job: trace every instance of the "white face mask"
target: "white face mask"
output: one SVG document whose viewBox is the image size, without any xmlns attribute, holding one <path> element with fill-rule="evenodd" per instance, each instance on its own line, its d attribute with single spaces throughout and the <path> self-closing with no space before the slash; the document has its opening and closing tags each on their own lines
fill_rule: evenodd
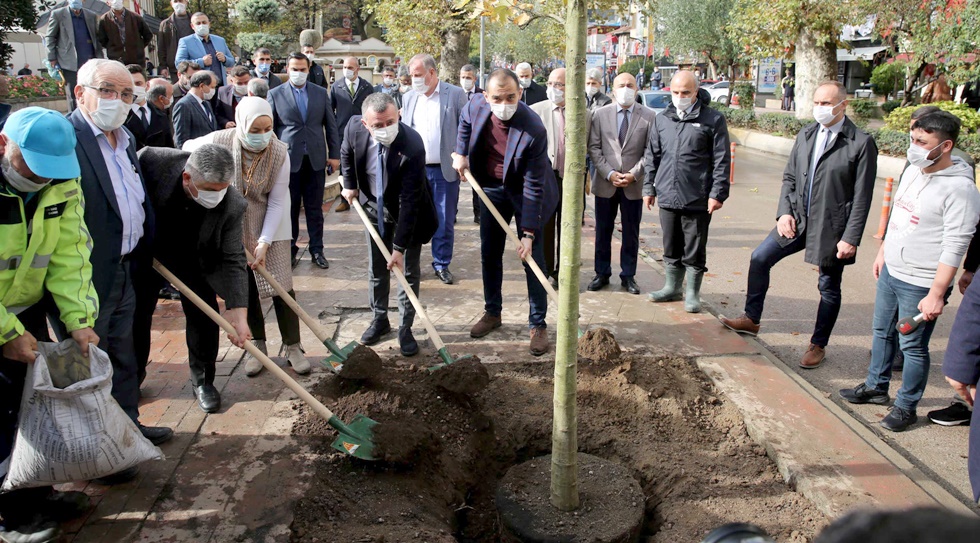
<svg viewBox="0 0 980 543">
<path fill-rule="evenodd" d="M 146 98 L 147 90 L 143 87 L 136 86 L 134 89 L 134 95 L 135 97 L 134 102 L 140 105 L 144 105 L 146 102 Z"/>
<path fill-rule="evenodd" d="M 635 90 L 628 87 L 621 87 L 616 89 L 614 93 L 618 104 L 624 107 L 630 107 L 634 103 L 635 97 Z"/>
<path fill-rule="evenodd" d="M 177 2 L 172 2 L 172 6 L 174 11 L 178 16 L 183 16 L 186 12 L 187 8 L 186 4 Z"/>
<path fill-rule="evenodd" d="M 164 107 L 165 109 L 169 108 L 173 105 L 174 101 L 174 99 L 172 95 L 167 101 L 166 105 Z"/>
<path fill-rule="evenodd" d="M 518 105 L 516 104 L 505 104 L 490 104 L 492 113 L 502 121 L 509 121 L 517 111 Z"/>
<path fill-rule="evenodd" d="M 469 91 L 473 89 L 475 85 L 475 81 L 471 79 L 461 79 L 460 81 L 462 89 L 468 92 Z"/>
<path fill-rule="evenodd" d="M 522 88 L 526 89 L 527 88 L 531 85 L 532 80 L 529 76 L 528 78 L 519 78 L 519 83 L 521 87 Z"/>
<path fill-rule="evenodd" d="M 344 78 L 350 81 L 352 81 L 355 79 L 356 75 L 353 69 L 347 68 L 343 68 L 343 72 Z"/>
<path fill-rule="evenodd" d="M 216 92 L 216 90 L 212 88 L 212 89 L 206 92 L 203 97 L 203 100 L 209 101 L 212 100 Z"/>
<path fill-rule="evenodd" d="M 412 90 L 412 87 L 408 85 L 402 85 L 399 87 L 399 91 L 403 94 L 404 94 Z"/>
<path fill-rule="evenodd" d="M 241 96 L 246 96 L 248 91 L 248 87 L 247 84 L 245 85 L 234 85 L 234 91 L 236 95 Z"/>
<path fill-rule="evenodd" d="M 123 1 L 121 0 L 113 0 L 110 5 L 111 9 L 115 11 L 119 11 L 123 10 Z"/>
<path fill-rule="evenodd" d="M 196 197 L 192 196 L 193 200 L 206 209 L 212 209 L 218 206 L 223 199 L 228 189 L 226 188 L 219 191 L 212 191 L 197 189 L 198 193 Z"/>
<path fill-rule="evenodd" d="M 97 127 L 106 132 L 115 130 L 122 126 L 131 108 L 120 99 L 111 100 L 107 100 L 99 98 L 95 109 L 89 113 L 91 120 Z"/>
<path fill-rule="evenodd" d="M 671 99 L 674 106 L 678 113 L 685 111 L 692 105 L 694 100 L 693 97 L 689 97 L 683 98 L 676 95 L 672 95 Z"/>
<path fill-rule="evenodd" d="M 426 93 L 430 88 L 426 85 L 424 77 L 412 77 L 412 89 L 420 93 Z"/>
<path fill-rule="evenodd" d="M 239 138 L 243 146 L 247 149 L 254 152 L 259 152 L 265 149 L 270 143 L 273 131 L 262 133 L 249 133 L 244 135 L 244 138 Z"/>
<path fill-rule="evenodd" d="M 311 66 L 314 61 L 314 54 L 312 53 L 305 53 L 303 54 L 307 57 L 311 64 Z"/>
<path fill-rule="evenodd" d="M 45 182 L 40 184 L 21 175 L 13 166 L 6 154 L 0 160 L 0 170 L 9 185 L 17 191 L 28 193 L 38 192 L 50 183 L 50 179 L 45 180 Z"/>
<path fill-rule="evenodd" d="M 598 87 L 594 87 L 590 85 L 586 85 L 586 93 L 589 98 L 593 97 L 598 93 L 599 89 Z"/>
<path fill-rule="evenodd" d="M 923 169 L 931 166 L 943 155 L 941 154 L 934 159 L 927 158 L 932 152 L 942 146 L 943 142 L 931 149 L 926 149 L 916 145 L 911 142 L 911 134 L 910 137 L 910 145 L 907 151 L 907 158 L 911 165 Z"/>
<path fill-rule="evenodd" d="M 208 36 L 209 32 L 209 24 L 200 24 L 195 27 L 195 31 L 196 35 L 202 38 Z"/>
<path fill-rule="evenodd" d="M 563 104 L 565 100 L 564 97 L 564 91 L 557 89 L 553 87 L 548 87 L 546 90 L 547 98 L 556 104 Z"/>
<path fill-rule="evenodd" d="M 384 146 L 390 146 L 392 142 L 396 139 L 399 129 L 397 121 L 395 124 L 382 128 L 371 129 L 370 131 L 372 136 L 377 143 Z"/>
<path fill-rule="evenodd" d="M 384 79 L 383 77 L 383 85 L 387 87 L 391 87 L 394 83 L 394 78 L 389 77 L 385 77 Z"/>
<path fill-rule="evenodd" d="M 830 125 L 834 120 L 836 116 L 833 110 L 842 103 L 842 102 L 832 106 L 814 106 L 813 111 L 813 116 L 816 122 L 817 122 L 824 126 Z"/>
<path fill-rule="evenodd" d="M 307 80 L 308 76 L 308 72 L 293 71 L 289 71 L 289 77 L 290 81 L 294 86 L 299 87 L 304 86 Z"/>
</svg>

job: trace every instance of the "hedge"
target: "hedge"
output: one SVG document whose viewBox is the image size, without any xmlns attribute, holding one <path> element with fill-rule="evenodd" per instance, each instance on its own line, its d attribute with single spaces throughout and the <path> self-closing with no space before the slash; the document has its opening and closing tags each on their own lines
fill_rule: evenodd
<svg viewBox="0 0 980 543">
<path fill-rule="evenodd" d="M 962 123 L 961 134 L 969 134 L 977 131 L 980 127 L 980 114 L 975 110 L 964 104 L 957 104 L 951 101 L 937 102 L 928 105 L 936 106 L 959 117 Z M 885 120 L 886 127 L 893 130 L 907 133 L 912 114 L 920 105 L 913 105 L 899 108 L 892 111 Z"/>
</svg>

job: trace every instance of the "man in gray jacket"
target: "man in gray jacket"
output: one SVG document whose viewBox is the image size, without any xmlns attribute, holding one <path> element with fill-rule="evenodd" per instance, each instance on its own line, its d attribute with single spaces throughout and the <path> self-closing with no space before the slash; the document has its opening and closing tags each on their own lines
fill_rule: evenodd
<svg viewBox="0 0 980 543">
<path fill-rule="evenodd" d="M 782 189 L 778 205 L 776 227 L 751 255 L 744 315 L 732 319 L 721 317 L 722 324 L 738 332 L 753 335 L 758 334 L 772 267 L 785 257 L 805 250 L 804 262 L 820 267 L 818 286 L 821 298 L 810 344 L 799 365 L 805 369 L 817 368 L 824 359 L 827 345 L 841 307 L 841 285 L 844 266 L 854 262 L 869 213 L 876 175 L 877 149 L 872 138 L 858 128 L 846 117 L 846 88 L 836 81 L 828 81 L 818 86 L 813 97 L 815 123 L 804 128 L 798 135 L 784 172 Z"/>
<path fill-rule="evenodd" d="M 48 60 L 55 69 L 60 70 L 65 80 L 65 91 L 69 100 L 70 112 L 76 108 L 74 89 L 77 83 L 77 70 L 91 58 L 102 58 L 104 52 L 97 38 L 97 14 L 82 7 L 82 0 L 70 0 L 66 6 L 56 9 L 51 12 L 45 36 Z"/>
<path fill-rule="evenodd" d="M 730 144 L 726 121 L 720 113 L 709 107 L 710 95 L 699 86 L 692 72 L 681 70 L 671 80 L 672 103 L 663 114 L 657 116 L 649 131 L 645 160 L 646 176 L 643 187 L 644 203 L 650 211 L 658 196 L 663 237 L 666 280 L 664 288 L 649 295 L 650 300 L 656 302 L 678 301 L 681 297 L 681 287 L 686 272 L 685 311 L 692 313 L 701 312 L 700 289 L 706 266 L 706 247 L 711 214 L 722 207 L 729 194 L 730 182 Z"/>
<path fill-rule="evenodd" d="M 851 403 L 888 404 L 888 391 L 896 345 L 893 332 L 899 319 L 920 315 L 923 322 L 897 338 L 905 359 L 902 382 L 891 411 L 879 424 L 889 431 L 902 431 L 917 421 L 916 407 L 926 387 L 930 365 L 929 341 L 937 320 L 948 300 L 956 273 L 974 234 L 980 214 L 980 195 L 974 182 L 973 171 L 961 160 L 952 156 L 961 125 L 957 117 L 947 112 L 938 112 L 920 118 L 913 126 L 908 156 L 911 165 L 905 172 L 897 189 L 886 236 L 873 265 L 873 272 L 877 280 L 873 330 L 872 356 L 866 380 L 852 389 L 842 389 L 839 396 Z"/>
</svg>

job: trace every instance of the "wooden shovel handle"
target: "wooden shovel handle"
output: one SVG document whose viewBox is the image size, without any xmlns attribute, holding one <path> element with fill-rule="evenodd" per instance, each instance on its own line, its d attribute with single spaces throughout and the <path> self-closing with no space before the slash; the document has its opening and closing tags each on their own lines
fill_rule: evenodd
<svg viewBox="0 0 980 543">
<path fill-rule="evenodd" d="M 326 343 L 329 339 L 322 328 L 316 320 L 312 318 L 284 288 L 264 266 L 258 266 L 253 270 L 260 274 L 273 288 L 277 294 L 286 304 L 291 309 L 298 315 L 322 343 Z M 249 263 L 253 263 L 255 259 L 254 255 L 246 249 L 246 255 Z"/>
</svg>

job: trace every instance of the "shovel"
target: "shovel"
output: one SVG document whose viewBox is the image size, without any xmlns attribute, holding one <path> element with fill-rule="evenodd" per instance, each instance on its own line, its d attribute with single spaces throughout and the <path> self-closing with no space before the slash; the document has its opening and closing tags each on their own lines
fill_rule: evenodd
<svg viewBox="0 0 980 543">
<path fill-rule="evenodd" d="M 520 247 L 522 244 L 516 233 L 504 219 L 469 170 L 465 170 L 464 175 L 471 186 L 495 218 L 503 230 L 514 243 L 516 245 Z M 530 268 L 548 294 L 550 299 L 556 304 L 559 303 L 558 295 L 546 276 L 532 257 L 530 258 L 525 258 L 524 261 Z M 580 328 L 577 335 L 580 337 L 584 334 Z"/>
<path fill-rule="evenodd" d="M 340 434 L 332 444 L 333 448 L 355 457 L 366 460 L 375 460 L 372 428 L 379 423 L 358 413 L 349 425 L 344 423 L 251 342 L 246 340 L 244 345 L 245 350 L 261 362 L 265 368 L 277 377 L 323 418 Z M 198 296 L 158 261 L 154 259 L 153 268 L 178 289 L 181 294 L 189 299 L 202 311 L 230 335 L 237 335 L 232 325 Z"/>
<path fill-rule="evenodd" d="M 421 304 L 404 274 L 399 267 L 393 265 L 392 270 L 415 309 L 418 316 L 421 320 L 443 363 L 428 368 L 431 372 L 463 359 L 470 358 L 470 354 L 455 359 L 451 356 L 432 323 L 428 318 Z M 356 211 L 387 262 L 391 264 L 392 256 L 369 218 L 358 201 L 354 199 L 351 205 Z"/>
<path fill-rule="evenodd" d="M 353 341 L 341 348 L 330 338 L 326 334 L 316 321 L 308 314 L 282 286 L 264 266 L 259 266 L 256 270 L 273 288 L 279 297 L 299 316 L 315 335 L 329 350 L 332 354 L 320 363 L 328 368 L 339 375 L 350 355 L 360 343 Z M 251 252 L 246 249 L 246 255 L 250 263 L 254 262 L 255 258 Z"/>
</svg>

